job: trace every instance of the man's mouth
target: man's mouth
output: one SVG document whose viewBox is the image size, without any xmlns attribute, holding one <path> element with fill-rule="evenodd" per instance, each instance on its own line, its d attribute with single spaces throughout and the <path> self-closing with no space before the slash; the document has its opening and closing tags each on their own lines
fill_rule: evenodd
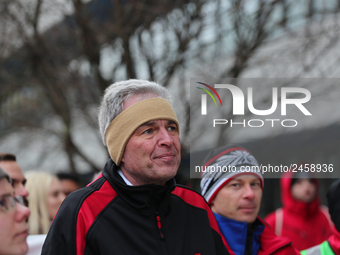
<svg viewBox="0 0 340 255">
<path fill-rule="evenodd" d="M 173 153 L 165 153 L 158 155 L 153 158 L 155 159 L 171 159 L 175 157 L 175 154 Z"/>
<path fill-rule="evenodd" d="M 239 211 L 240 210 L 243 212 L 254 212 L 256 208 L 255 206 L 243 206 L 239 207 Z"/>
</svg>

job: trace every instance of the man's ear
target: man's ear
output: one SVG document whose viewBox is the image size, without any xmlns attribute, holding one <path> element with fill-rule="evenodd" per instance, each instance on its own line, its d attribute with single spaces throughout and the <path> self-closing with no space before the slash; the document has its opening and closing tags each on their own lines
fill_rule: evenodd
<svg viewBox="0 0 340 255">
<path fill-rule="evenodd" d="M 214 207 L 215 201 L 216 196 L 211 200 L 210 205 L 210 207 L 213 212 L 216 212 L 213 210 L 215 206 Z"/>
</svg>

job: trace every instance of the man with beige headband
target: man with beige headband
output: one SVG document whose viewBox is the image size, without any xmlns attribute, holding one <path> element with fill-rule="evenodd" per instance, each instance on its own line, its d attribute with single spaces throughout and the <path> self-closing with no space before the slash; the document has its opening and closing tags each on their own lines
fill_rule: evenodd
<svg viewBox="0 0 340 255">
<path fill-rule="evenodd" d="M 129 80 L 115 83 L 106 89 L 99 112 L 99 124 L 103 142 L 107 147 L 111 157 L 100 176 L 85 188 L 75 191 L 66 198 L 54 220 L 43 248 L 42 254 L 84 254 L 88 255 L 111 254 L 167 254 L 171 255 L 188 254 L 196 255 L 229 254 L 225 245 L 225 240 L 221 237 L 218 226 L 211 210 L 201 195 L 185 187 L 177 186 L 174 179 L 179 166 L 181 157 L 180 152 L 179 125 L 176 115 L 170 103 L 170 96 L 166 89 L 153 82 L 138 80 Z"/>
</svg>

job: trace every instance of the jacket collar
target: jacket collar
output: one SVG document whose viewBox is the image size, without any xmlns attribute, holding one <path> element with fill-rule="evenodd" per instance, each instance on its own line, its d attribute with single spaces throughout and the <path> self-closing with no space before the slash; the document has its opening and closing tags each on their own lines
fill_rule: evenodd
<svg viewBox="0 0 340 255">
<path fill-rule="evenodd" d="M 176 184 L 174 178 L 168 181 L 165 186 L 151 184 L 135 186 L 128 186 L 121 177 L 118 172 L 118 168 L 111 158 L 106 164 L 103 171 L 103 176 L 108 180 L 110 184 L 117 193 L 119 197 L 137 211 L 146 213 L 151 212 L 165 213 L 168 209 L 169 200 L 171 192 L 174 190 Z"/>
<path fill-rule="evenodd" d="M 244 222 L 233 220 L 215 213 L 214 214 L 216 219 L 218 223 L 220 230 L 222 233 L 233 252 L 237 255 L 242 254 L 258 254 L 260 247 L 260 236 L 265 228 L 263 224 L 257 219 L 254 223 L 250 224 Z"/>
<path fill-rule="evenodd" d="M 260 250 L 258 254 L 261 255 L 265 255 L 274 253 L 276 251 L 292 244 L 291 240 L 289 238 L 282 236 L 278 236 L 275 234 L 273 229 L 264 221 L 259 217 L 258 216 L 258 220 L 260 220 L 265 227 L 260 237 Z"/>
</svg>

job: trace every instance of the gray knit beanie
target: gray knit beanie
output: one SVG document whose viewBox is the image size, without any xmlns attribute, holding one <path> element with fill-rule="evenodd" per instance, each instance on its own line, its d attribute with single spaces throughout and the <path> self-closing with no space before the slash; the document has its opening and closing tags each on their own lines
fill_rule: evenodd
<svg viewBox="0 0 340 255">
<path fill-rule="evenodd" d="M 263 177 L 260 170 L 259 165 L 255 158 L 248 151 L 243 148 L 239 146 L 232 145 L 228 145 L 212 150 L 206 157 L 203 162 L 203 166 L 201 183 L 201 192 L 204 197 L 209 205 L 218 192 L 225 184 L 237 176 L 244 174 L 252 174 L 258 177 L 261 181 L 261 186 L 263 190 L 264 182 Z"/>
</svg>

